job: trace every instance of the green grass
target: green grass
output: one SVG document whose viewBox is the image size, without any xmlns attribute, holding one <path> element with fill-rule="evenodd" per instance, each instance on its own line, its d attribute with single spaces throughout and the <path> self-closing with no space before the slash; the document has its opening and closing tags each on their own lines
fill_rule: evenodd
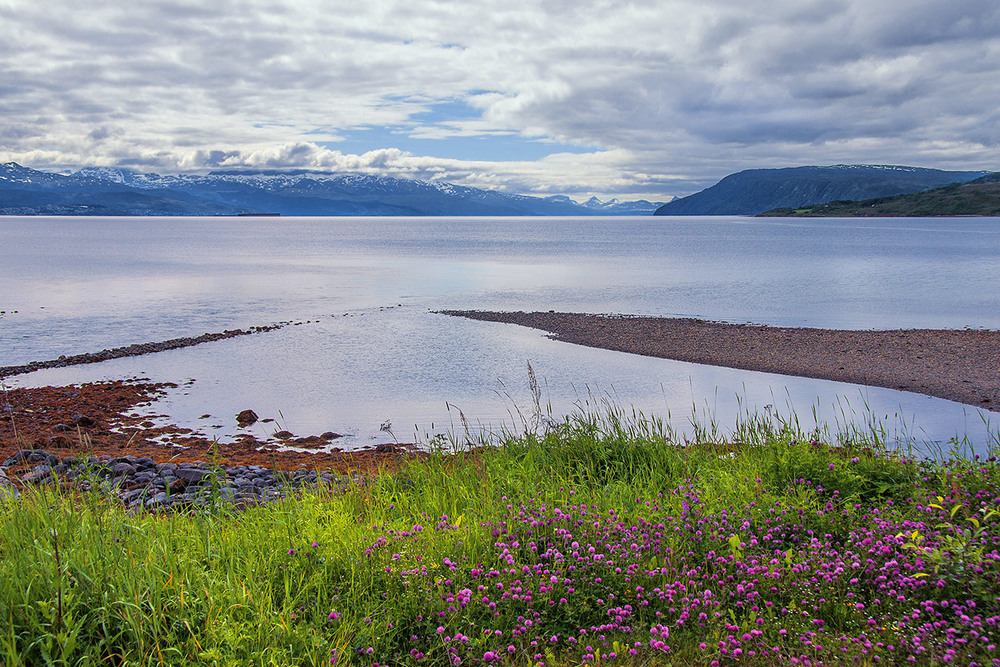
<svg viewBox="0 0 1000 667">
<path fill-rule="evenodd" d="M 317 488 L 296 497 L 246 511 L 134 516 L 99 496 L 39 488 L 0 503 L 0 661 L 7 665 L 360 665 L 499 663 L 516 665 L 635 664 L 886 664 L 914 656 L 921 665 L 951 660 L 987 664 L 996 657 L 1000 560 L 996 461 L 914 461 L 860 435 L 836 442 L 800 432 L 794 421 L 747 416 L 725 443 L 705 431 L 699 441 L 687 443 L 656 419 L 611 407 L 598 414 L 581 414 L 531 433 L 499 435 L 491 445 L 471 453 L 443 446 L 398 473 L 360 481 L 343 492 Z"/>
</svg>

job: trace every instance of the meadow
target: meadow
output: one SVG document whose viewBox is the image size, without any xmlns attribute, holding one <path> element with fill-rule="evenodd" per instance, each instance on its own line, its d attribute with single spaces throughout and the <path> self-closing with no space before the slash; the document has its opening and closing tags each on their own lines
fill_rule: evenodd
<svg viewBox="0 0 1000 667">
<path fill-rule="evenodd" d="M 631 411 L 610 407 L 473 443 L 461 437 L 429 443 L 429 452 L 397 470 L 359 479 L 345 490 L 319 487 L 268 505 L 237 510 L 221 502 L 185 514 L 131 514 L 97 493 L 42 487 L 0 501 L 0 661 L 7 665 L 573 665 L 1000 665 L 1000 486 L 993 452 L 958 451 L 930 460 L 892 451 L 876 437 L 803 432 L 792 420 L 749 417 L 723 442 L 706 429 L 688 442 L 658 421 Z"/>
</svg>

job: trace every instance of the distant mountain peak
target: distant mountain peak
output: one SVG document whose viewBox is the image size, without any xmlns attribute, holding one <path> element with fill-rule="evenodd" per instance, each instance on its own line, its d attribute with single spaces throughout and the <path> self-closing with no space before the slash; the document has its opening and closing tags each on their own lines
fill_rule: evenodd
<svg viewBox="0 0 1000 667">
<path fill-rule="evenodd" d="M 581 205 L 592 210 L 610 214 L 625 215 L 647 215 L 654 212 L 665 204 L 662 202 L 650 202 L 646 200 L 629 201 L 623 202 L 616 198 L 612 198 L 606 201 L 601 200 L 595 196 L 594 195 Z"/>
</svg>

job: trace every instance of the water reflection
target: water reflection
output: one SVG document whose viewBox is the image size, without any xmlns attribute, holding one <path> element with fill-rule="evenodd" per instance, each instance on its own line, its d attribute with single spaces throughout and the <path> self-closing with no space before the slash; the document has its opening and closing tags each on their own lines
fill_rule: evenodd
<svg viewBox="0 0 1000 667">
<path fill-rule="evenodd" d="M 5 218 L 0 227 L 0 366 L 285 320 L 320 320 L 314 324 L 143 357 L 36 374 L 20 381 L 48 384 L 137 375 L 192 384 L 162 404 L 180 421 L 204 427 L 196 418 L 209 411 L 226 427 L 208 433 L 230 438 L 233 414 L 247 407 L 278 417 L 296 434 L 348 431 L 355 446 L 386 436 L 378 427 L 389 418 L 398 437 L 438 432 L 455 418 L 451 404 L 482 425 L 506 424 L 525 399 L 527 361 L 533 363 L 555 412 L 563 414 L 596 396 L 666 416 L 679 428 L 708 411 L 725 427 L 743 410 L 782 409 L 790 403 L 801 420 L 810 419 L 814 403 L 828 422 L 870 407 L 893 430 L 941 441 L 966 432 L 985 443 L 984 414 L 974 408 L 900 392 L 689 365 L 554 343 L 537 332 L 434 315 L 436 309 L 544 310 L 697 317 L 724 321 L 839 328 L 1000 327 L 1000 219 L 779 221 L 736 218 L 490 219 L 85 219 Z"/>
<path fill-rule="evenodd" d="M 797 421 L 805 432 L 826 424 L 836 431 L 853 428 L 867 429 L 873 418 L 884 426 L 888 439 L 914 442 L 921 447 L 967 436 L 982 448 L 992 436 L 986 422 L 990 414 L 969 406 L 907 392 L 700 365 L 606 351 L 550 340 L 538 331 L 515 326 L 453 318 L 410 307 L 361 310 L 300 326 L 141 357 L 114 360 L 94 365 L 42 371 L 18 379 L 18 384 L 57 384 L 137 376 L 183 384 L 153 407 L 180 425 L 226 441 L 239 433 L 234 417 L 247 407 L 276 422 L 256 424 L 249 430 L 264 439 L 280 429 L 307 436 L 333 431 L 347 435 L 335 445 L 353 448 L 392 440 L 380 427 L 388 420 L 400 441 L 428 441 L 436 435 L 461 434 L 459 412 L 477 429 L 521 429 L 523 416 L 534 413 L 534 401 L 528 386 L 528 363 L 532 366 L 541 386 L 543 413 L 557 419 L 576 410 L 601 410 L 612 405 L 661 417 L 680 434 L 694 434 L 694 424 L 730 433 L 739 418 L 758 413 Z"/>
</svg>

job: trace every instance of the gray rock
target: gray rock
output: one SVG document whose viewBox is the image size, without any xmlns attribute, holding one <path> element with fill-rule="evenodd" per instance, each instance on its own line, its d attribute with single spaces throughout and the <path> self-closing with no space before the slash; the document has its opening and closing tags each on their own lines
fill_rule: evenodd
<svg viewBox="0 0 1000 667">
<path fill-rule="evenodd" d="M 46 465 L 38 465 L 30 472 L 21 477 L 21 481 L 25 483 L 40 483 L 48 479 L 51 475 L 52 466 Z"/>
<path fill-rule="evenodd" d="M 151 498 L 145 501 L 144 505 L 147 509 L 154 508 L 158 507 L 164 504 L 167 500 L 169 496 L 166 492 L 161 492 L 156 494 Z"/>
<path fill-rule="evenodd" d="M 5 460 L 1 467 L 7 467 L 23 461 L 30 463 L 34 463 L 45 462 L 50 465 L 55 465 L 59 460 L 57 456 L 50 454 L 44 450 L 20 450 L 12 456 Z"/>
<path fill-rule="evenodd" d="M 175 472 L 176 477 L 182 479 L 191 484 L 199 484 L 207 476 L 211 474 L 209 471 L 199 468 L 193 468 L 179 467 Z"/>
<path fill-rule="evenodd" d="M 124 493 L 120 496 L 122 501 L 131 506 L 132 502 L 144 497 L 148 494 L 145 489 L 136 489 Z"/>
<path fill-rule="evenodd" d="M 118 462 L 112 468 L 112 473 L 115 477 L 122 475 L 133 475 L 136 471 L 136 467 L 126 462 Z"/>
</svg>

